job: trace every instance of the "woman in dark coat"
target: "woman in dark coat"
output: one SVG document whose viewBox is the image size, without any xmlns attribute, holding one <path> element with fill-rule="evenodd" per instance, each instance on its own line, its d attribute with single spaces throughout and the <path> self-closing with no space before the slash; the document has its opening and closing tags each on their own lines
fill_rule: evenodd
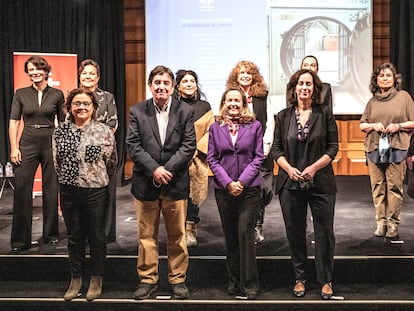
<svg viewBox="0 0 414 311">
<path fill-rule="evenodd" d="M 334 117 L 328 105 L 320 105 L 320 96 L 322 84 L 315 72 L 302 68 L 291 76 L 288 86 L 288 94 L 289 104 L 287 108 L 279 112 L 277 117 L 274 141 L 271 153 L 280 167 L 276 188 L 281 206 L 291 253 L 291 260 L 293 265 L 296 282 L 292 292 L 295 297 L 303 297 L 306 291 L 305 284 L 307 276 L 306 264 L 307 260 L 306 227 L 307 209 L 309 204 L 312 213 L 315 236 L 315 259 L 317 280 L 321 285 L 321 298 L 330 299 L 333 294 L 332 284 L 333 262 L 335 239 L 333 227 L 335 202 L 337 189 L 332 164 L 338 150 L 338 132 Z"/>
</svg>

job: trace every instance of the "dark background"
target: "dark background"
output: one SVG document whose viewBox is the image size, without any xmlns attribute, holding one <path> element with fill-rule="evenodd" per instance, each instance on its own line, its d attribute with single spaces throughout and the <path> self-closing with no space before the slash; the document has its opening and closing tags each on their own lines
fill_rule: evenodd
<svg viewBox="0 0 414 311">
<path fill-rule="evenodd" d="M 92 58 L 100 64 L 101 70 L 100 87 L 114 94 L 118 111 L 119 127 L 116 133 L 120 158 L 119 167 L 123 167 L 125 127 L 125 64 L 123 17 L 123 0 L 90 0 L 86 1 L 74 0 L 12 0 L 14 1 L 0 1 L 0 162 L 4 164 L 9 160 L 10 147 L 8 133 L 8 125 L 14 88 L 13 83 L 13 52 L 66 53 L 78 54 L 78 62 L 86 58 Z M 120 168 L 118 177 L 120 181 L 124 171 Z"/>
</svg>

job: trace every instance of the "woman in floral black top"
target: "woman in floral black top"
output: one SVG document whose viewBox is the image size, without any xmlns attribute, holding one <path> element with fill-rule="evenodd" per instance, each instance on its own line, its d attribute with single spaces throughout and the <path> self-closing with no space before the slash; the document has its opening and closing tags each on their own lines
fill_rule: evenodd
<svg viewBox="0 0 414 311">
<path fill-rule="evenodd" d="M 98 84 L 100 80 L 100 67 L 98 63 L 91 59 L 85 59 L 80 64 L 78 71 L 79 83 L 79 87 L 93 91 L 98 103 L 98 107 L 96 111 L 96 120 L 110 127 L 115 135 L 118 125 L 117 108 L 113 94 L 105 90 L 100 89 Z M 116 172 L 113 178 L 111 178 L 108 187 L 109 198 L 107 202 L 107 206 L 105 224 L 105 232 L 107 243 L 112 242 L 116 240 Z"/>
<path fill-rule="evenodd" d="M 108 126 L 96 121 L 96 111 L 98 104 L 92 92 L 88 90 L 79 88 L 71 91 L 66 103 L 69 114 L 68 120 L 55 130 L 52 141 L 55 168 L 57 173 L 60 187 L 61 205 L 68 235 L 68 250 L 72 276 L 70 285 L 64 296 L 64 300 L 71 300 L 79 295 L 82 284 L 82 272 L 85 259 L 86 237 L 89 243 L 91 263 L 91 276 L 90 285 L 86 296 L 87 300 L 93 300 L 101 296 L 102 288 L 102 279 L 106 254 L 106 247 L 104 227 L 105 223 L 105 208 L 108 197 L 108 192 L 107 188 L 109 181 L 115 170 L 117 161 L 113 131 Z"/>
</svg>

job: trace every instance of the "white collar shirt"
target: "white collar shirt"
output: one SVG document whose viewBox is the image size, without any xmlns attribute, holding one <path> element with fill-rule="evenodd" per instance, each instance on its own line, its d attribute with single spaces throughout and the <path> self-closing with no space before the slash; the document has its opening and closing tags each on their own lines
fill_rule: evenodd
<svg viewBox="0 0 414 311">
<path fill-rule="evenodd" d="M 170 97 L 165 105 L 161 108 L 158 107 L 154 100 L 153 99 L 153 103 L 155 108 L 156 117 L 158 125 L 161 144 L 164 145 L 169 118 L 169 114 L 171 105 L 171 97 Z"/>
</svg>

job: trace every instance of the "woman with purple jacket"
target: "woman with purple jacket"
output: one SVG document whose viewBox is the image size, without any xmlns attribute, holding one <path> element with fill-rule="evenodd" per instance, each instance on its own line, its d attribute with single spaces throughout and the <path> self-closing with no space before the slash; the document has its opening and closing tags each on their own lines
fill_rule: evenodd
<svg viewBox="0 0 414 311">
<path fill-rule="evenodd" d="M 210 125 L 207 161 L 214 175 L 213 184 L 216 200 L 220 215 L 225 239 L 229 285 L 227 291 L 228 295 L 240 295 L 245 299 L 256 299 L 259 288 L 259 284 L 254 241 L 255 237 L 254 231 L 257 212 L 261 197 L 260 186 L 264 181 L 260 173 L 260 168 L 263 161 L 263 136 L 260 122 L 255 120 L 254 115 L 250 112 L 244 92 L 235 86 L 226 90 L 221 99 L 218 121 Z"/>
</svg>

